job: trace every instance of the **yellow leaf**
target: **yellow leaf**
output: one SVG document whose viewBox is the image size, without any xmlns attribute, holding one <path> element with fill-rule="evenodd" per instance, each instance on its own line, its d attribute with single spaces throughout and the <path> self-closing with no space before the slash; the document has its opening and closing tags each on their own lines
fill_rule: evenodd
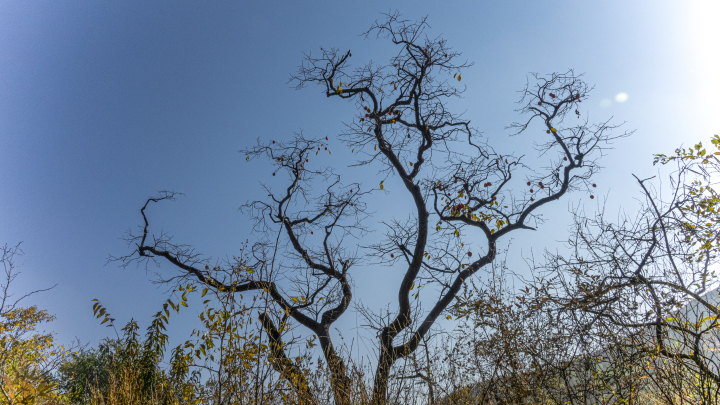
<svg viewBox="0 0 720 405">
<path fill-rule="evenodd" d="M 454 232 L 455 236 L 459 237 L 460 234 L 458 230 L 455 230 Z"/>
<path fill-rule="evenodd" d="M 413 162 L 409 162 L 409 164 L 412 168 L 413 165 Z"/>
<path fill-rule="evenodd" d="M 209 289 L 205 288 L 204 289 L 202 293 L 201 297 L 204 297 L 206 294 L 208 290 Z"/>
<path fill-rule="evenodd" d="M 383 190 L 384 188 L 383 182 L 385 181 L 381 181 L 380 184 L 380 190 Z"/>
<path fill-rule="evenodd" d="M 254 273 L 255 271 L 249 268 L 247 270 L 248 273 Z"/>
<path fill-rule="evenodd" d="M 247 156 L 246 159 L 246 161 L 249 161 L 249 156 Z"/>
<path fill-rule="evenodd" d="M 377 150 L 377 145 L 375 145 L 374 148 L 374 150 Z"/>
<path fill-rule="evenodd" d="M 291 298 L 295 303 L 299 303 L 300 302 L 298 298 L 294 297 L 291 297 Z"/>
<path fill-rule="evenodd" d="M 457 78 L 458 81 L 462 80 L 461 79 L 461 75 L 458 75 Z"/>
<path fill-rule="evenodd" d="M 557 131 L 557 129 L 553 128 L 551 128 L 551 131 L 554 133 L 558 132 Z"/>
<path fill-rule="evenodd" d="M 353 150 L 352 148 L 351 153 L 354 152 L 354 148 Z"/>
<path fill-rule="evenodd" d="M 451 315 L 447 315 L 446 319 L 450 320 L 451 318 L 452 320 L 452 316 Z"/>
</svg>

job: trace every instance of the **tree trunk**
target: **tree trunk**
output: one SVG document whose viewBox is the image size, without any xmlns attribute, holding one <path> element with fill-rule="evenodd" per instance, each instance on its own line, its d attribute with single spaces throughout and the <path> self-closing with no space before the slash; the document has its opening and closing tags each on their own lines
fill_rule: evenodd
<svg viewBox="0 0 720 405">
<path fill-rule="evenodd" d="M 341 357 L 337 355 L 329 335 L 329 331 L 325 329 L 324 336 L 319 336 L 320 343 L 331 374 L 331 386 L 333 390 L 336 405 L 350 405 L 350 393 L 351 381 L 347 374 L 347 369 L 345 364 Z"/>
</svg>

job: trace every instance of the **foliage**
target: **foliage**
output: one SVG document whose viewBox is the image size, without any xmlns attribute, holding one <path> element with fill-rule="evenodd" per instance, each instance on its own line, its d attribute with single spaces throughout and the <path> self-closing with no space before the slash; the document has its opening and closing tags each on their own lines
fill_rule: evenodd
<svg viewBox="0 0 720 405">
<path fill-rule="evenodd" d="M 2 396 L 0 403 L 9 404 L 29 404 L 44 403 L 57 399 L 57 385 L 51 374 L 58 359 L 64 352 L 63 348 L 55 347 L 52 333 L 37 333 L 38 324 L 55 320 L 44 310 L 39 310 L 33 306 L 28 308 L 16 308 L 1 314 L 0 327 L 0 389 Z"/>
<path fill-rule="evenodd" d="M 52 403 L 60 400 L 56 382 L 53 378 L 52 373 L 65 354 L 64 348 L 55 346 L 53 334 L 37 331 L 40 324 L 55 320 L 46 310 L 40 310 L 35 306 L 24 308 L 19 306 L 19 301 L 34 293 L 27 294 L 19 299 L 13 300 L 10 288 L 11 284 L 19 274 L 15 261 L 22 253 L 18 245 L 11 247 L 3 245 L 1 262 L 4 270 L 4 278 L 2 287 L 2 301 L 0 305 L 0 404 L 29 404 Z"/>
<path fill-rule="evenodd" d="M 185 373 L 162 365 L 164 351 L 162 346 L 157 347 L 156 331 L 150 326 L 145 340 L 140 339 L 137 322 L 131 320 L 122 330 L 123 336 L 115 339 L 106 339 L 95 349 L 85 349 L 70 357 L 58 368 L 58 375 L 61 382 L 61 387 L 69 402 L 87 404 L 196 404 L 200 402 L 195 396 L 195 381 Z"/>
</svg>

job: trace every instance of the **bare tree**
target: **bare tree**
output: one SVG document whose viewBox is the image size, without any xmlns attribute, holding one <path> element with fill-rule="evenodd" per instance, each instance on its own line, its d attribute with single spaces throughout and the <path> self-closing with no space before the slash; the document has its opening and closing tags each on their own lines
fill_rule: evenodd
<svg viewBox="0 0 720 405">
<path fill-rule="evenodd" d="M 718 151 L 710 152 L 700 143 L 689 149 L 678 148 L 672 156 L 656 155 L 655 163 L 677 163 L 677 168 L 663 185 L 656 180 L 635 178 L 644 198 L 643 204 L 636 216 L 623 215 L 616 221 L 609 221 L 602 211 L 590 216 L 576 211 L 574 232 L 570 240 L 570 254 L 548 254 L 548 278 L 543 293 L 562 309 L 582 317 L 586 333 L 602 333 L 609 342 L 624 346 L 627 353 L 644 358 L 642 364 L 654 366 L 648 376 L 656 382 L 667 403 L 675 403 L 675 395 L 693 399 L 694 403 L 716 403 L 720 382 L 720 358 L 717 353 L 720 342 L 719 278 L 717 272 L 719 223 L 718 210 L 719 196 L 715 188 L 720 166 L 720 137 L 716 136 L 711 140 Z"/>
<path fill-rule="evenodd" d="M 18 271 L 19 264 L 15 261 L 24 255 L 20 247 L 21 242 L 13 246 L 6 244 L 0 248 L 1 252 L 0 262 L 3 268 L 2 279 L 0 283 L 0 316 L 12 311 L 17 308 L 21 301 L 35 294 L 50 290 L 56 286 L 34 290 L 15 299 L 11 289 L 11 285 L 17 277 L 22 273 Z"/>
<path fill-rule="evenodd" d="M 471 66 L 441 38 L 428 38 L 426 19 L 411 23 L 391 13 L 364 34 L 388 40 L 398 52 L 386 65 L 370 63 L 354 68 L 350 65 L 351 52 L 322 48 L 318 57 L 308 53 L 292 81 L 299 88 L 318 84 L 326 97 L 353 103 L 360 113 L 347 123 L 339 139 L 362 157 L 351 167 L 370 173 L 370 166 L 380 167 L 379 190 L 365 183 L 343 184 L 340 173 L 314 165 L 317 154 L 329 153 L 327 139 L 310 139 L 299 133 L 293 140 L 265 142 L 243 151 L 248 160 L 267 158 L 276 166 L 276 173 L 287 179 L 287 187 L 278 193 L 268 187 L 269 200 L 249 202 L 244 208 L 257 220 L 254 236 L 259 237 L 250 254 L 221 266 L 212 266 L 190 246 L 174 244 L 166 234 L 151 235 L 147 213 L 150 203 L 175 198 L 170 191 L 148 200 L 141 210 L 144 221 L 141 234 L 128 237 L 138 247 L 134 253 L 121 259 L 126 265 L 135 261 L 164 260 L 177 267 L 181 274 L 227 294 L 255 292 L 271 300 L 276 311 L 263 313 L 260 318 L 275 348 L 284 347 L 272 318 L 279 322 L 291 319 L 316 334 L 329 368 L 336 404 L 349 404 L 347 367 L 330 335 L 331 326 L 349 309 L 353 295 L 350 271 L 358 265 L 391 265 L 404 268 L 404 276 L 397 290 L 397 299 L 389 316 L 368 316 L 372 326 L 378 330 L 377 357 L 372 390 L 372 404 L 386 404 L 392 365 L 415 352 L 457 296 L 465 282 L 495 260 L 498 240 L 517 230 L 534 230 L 541 221 L 538 210 L 573 191 L 589 189 L 589 180 L 599 167 L 597 162 L 611 141 L 628 133 L 612 135 L 613 126 L 606 122 L 595 125 L 577 119 L 578 125 L 562 126 L 569 113 L 576 113 L 590 89 L 574 71 L 544 76 L 535 74 L 523 90 L 518 111 L 525 118 L 509 128 L 520 135 L 538 121 L 545 139 L 536 150 L 550 165 L 535 170 L 522 163 L 522 156 L 496 152 L 486 139 L 458 114 L 451 111 L 448 102 L 465 92 L 460 86 L 462 71 Z M 357 240 L 369 230 L 369 212 L 363 198 L 384 189 L 384 181 L 393 175 L 403 183 L 402 197 L 412 204 L 407 219 L 384 222 L 387 237 L 380 243 L 367 247 Z M 306 398 L 314 398 L 307 385 L 296 379 L 295 387 Z"/>
</svg>

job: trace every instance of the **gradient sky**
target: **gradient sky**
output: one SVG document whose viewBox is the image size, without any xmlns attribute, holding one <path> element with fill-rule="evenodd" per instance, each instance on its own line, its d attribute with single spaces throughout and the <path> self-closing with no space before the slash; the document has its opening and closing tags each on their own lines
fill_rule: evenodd
<svg viewBox="0 0 720 405">
<path fill-rule="evenodd" d="M 597 177 L 600 193 L 614 211 L 621 206 L 631 210 L 639 196 L 630 174 L 648 177 L 658 173 L 651 163 L 653 153 L 672 152 L 677 146 L 708 139 L 720 130 L 720 7 L 717 1 L 415 1 L 411 2 L 377 1 L 227 1 L 205 2 L 175 1 L 0 1 L 0 243 L 24 243 L 24 273 L 15 286 L 18 293 L 57 284 L 57 288 L 28 300 L 57 315 L 58 341 L 66 343 L 75 337 L 94 343 L 111 332 L 92 317 L 91 299 L 99 298 L 120 324 L 134 317 L 145 325 L 167 297 L 166 288 L 153 285 L 154 274 L 106 263 L 108 255 L 123 255 L 129 251 L 120 238 L 126 230 L 140 224 L 139 207 L 159 189 L 173 189 L 186 196 L 152 213 L 156 225 L 213 257 L 233 255 L 249 234 L 248 221 L 236 208 L 249 199 L 264 197 L 258 181 L 269 180 L 268 166 L 247 163 L 237 151 L 259 138 L 287 139 L 299 129 L 309 136 L 335 136 L 355 112 L 351 104 L 326 99 L 316 87 L 296 92 L 287 82 L 307 51 L 317 51 L 320 46 L 351 49 L 357 65 L 390 52 L 388 43 L 359 36 L 383 12 L 397 10 L 410 19 L 429 16 L 430 36 L 442 35 L 475 66 L 463 73 L 466 97 L 454 104 L 503 151 L 524 151 L 532 138 L 508 138 L 505 127 L 517 119 L 515 102 L 529 72 L 549 73 L 573 68 L 596 86 L 585 106 L 592 122 L 611 118 L 638 132 L 631 138 L 619 141 L 604 161 L 605 170 Z M 568 205 L 582 203 L 589 212 L 599 204 L 578 193 L 545 213 L 558 220 L 535 232 L 516 236 L 513 247 L 538 254 L 548 241 L 566 238 Z M 376 269 L 356 274 L 357 299 L 383 301 L 372 282 Z M 381 204 L 400 207 L 406 202 L 393 194 L 378 197 Z M 343 168 L 350 155 L 339 151 L 330 161 Z M 346 330 L 355 326 L 354 315 L 349 315 L 338 326 Z M 371 187 L 377 184 L 372 170 L 365 176 Z M 625 102 L 615 100 L 620 92 L 628 95 Z M 169 275 L 172 269 L 164 266 L 157 270 Z M 395 298 L 396 286 L 387 291 Z"/>
</svg>

